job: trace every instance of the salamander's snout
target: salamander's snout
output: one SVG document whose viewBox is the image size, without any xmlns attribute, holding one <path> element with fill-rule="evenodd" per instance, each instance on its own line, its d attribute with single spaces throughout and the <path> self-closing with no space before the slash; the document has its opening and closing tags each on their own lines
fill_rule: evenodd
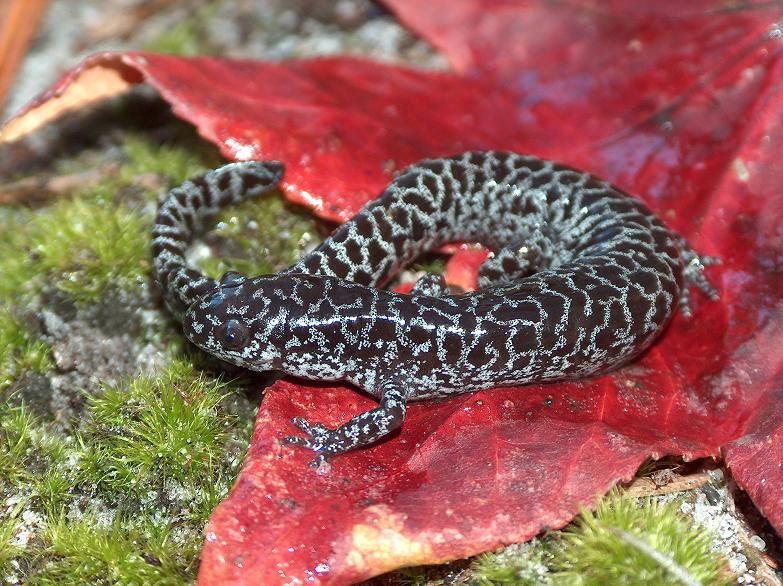
<svg viewBox="0 0 783 586">
<path fill-rule="evenodd" d="M 277 279 L 258 277 L 250 279 L 236 272 L 227 272 L 220 280 L 217 290 L 201 298 L 190 306 L 182 319 L 184 335 L 195 345 L 222 360 L 253 370 L 262 371 L 278 368 L 280 364 L 280 342 L 277 338 L 284 335 L 282 322 L 287 314 L 273 304 L 274 294 L 279 285 Z"/>
</svg>

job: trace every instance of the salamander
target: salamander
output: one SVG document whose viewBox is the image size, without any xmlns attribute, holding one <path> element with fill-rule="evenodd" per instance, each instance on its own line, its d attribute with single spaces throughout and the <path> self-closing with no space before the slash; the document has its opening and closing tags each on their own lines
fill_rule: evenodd
<svg viewBox="0 0 783 586">
<path fill-rule="evenodd" d="M 172 190 L 161 205 L 153 232 L 154 269 L 167 306 L 182 322 L 186 337 L 198 347 L 222 360 L 256 371 L 277 370 L 306 379 L 347 381 L 378 400 L 379 405 L 334 429 L 298 416 L 292 421 L 303 433 L 283 441 L 317 452 L 316 465 L 337 454 L 375 443 L 403 424 L 407 402 L 508 385 L 575 379 L 606 373 L 634 359 L 655 341 L 679 307 L 690 316 L 689 286 L 694 285 L 714 300 L 718 295 L 704 275 L 704 267 L 717 261 L 697 254 L 643 203 L 593 175 L 535 157 L 507 152 L 481 151 L 419 162 L 398 175 L 383 192 L 315 249 L 282 273 L 250 277 L 229 271 L 219 281 L 205 276 L 185 262 L 186 248 L 221 208 L 274 189 L 283 176 L 283 164 L 269 160 L 231 163 L 190 180 Z M 457 241 L 482 243 L 492 252 L 480 269 L 477 291 L 453 295 L 440 275 L 425 275 L 407 295 L 381 288 L 420 253 Z"/>
</svg>

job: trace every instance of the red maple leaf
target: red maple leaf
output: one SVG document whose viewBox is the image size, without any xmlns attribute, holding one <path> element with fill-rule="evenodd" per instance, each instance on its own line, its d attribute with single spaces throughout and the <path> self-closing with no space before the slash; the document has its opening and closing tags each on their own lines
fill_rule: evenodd
<svg viewBox="0 0 783 586">
<path fill-rule="evenodd" d="M 201 583 L 351 583 L 401 566 L 444 561 L 530 538 L 544 528 L 564 526 L 576 511 L 619 480 L 629 478 L 647 456 L 722 457 L 736 479 L 779 532 L 783 530 L 783 366 L 777 344 L 783 337 L 783 162 L 779 154 L 783 148 L 783 45 L 774 2 L 744 2 L 740 11 L 722 2 L 562 2 L 494 0 L 385 0 L 400 19 L 445 52 L 457 73 L 422 72 L 343 57 L 276 64 L 131 53 L 96 55 L 77 68 L 4 130 L 10 137 L 45 121 L 68 105 L 69 91 L 98 72 L 115 87 L 143 81 L 155 87 L 179 114 L 232 158 L 274 158 L 286 162 L 285 193 L 327 218 L 346 219 L 379 192 L 397 170 L 419 159 L 484 148 L 517 150 L 555 159 L 600 175 L 642 198 L 701 252 L 721 257 L 723 266 L 709 270 L 722 295 L 718 303 L 696 296 L 693 320 L 677 316 L 662 338 L 639 361 L 610 375 L 577 382 L 494 390 L 412 405 L 402 433 L 378 445 L 335 458 L 330 473 L 317 475 L 307 464 L 313 454 L 281 445 L 282 437 L 296 432 L 289 419 L 297 414 L 334 427 L 374 404 L 351 388 L 285 380 L 266 391 L 245 467 L 228 499 L 217 508 L 210 523 L 199 579 Z M 459 257 L 450 263 L 449 277 L 461 269 Z"/>
</svg>

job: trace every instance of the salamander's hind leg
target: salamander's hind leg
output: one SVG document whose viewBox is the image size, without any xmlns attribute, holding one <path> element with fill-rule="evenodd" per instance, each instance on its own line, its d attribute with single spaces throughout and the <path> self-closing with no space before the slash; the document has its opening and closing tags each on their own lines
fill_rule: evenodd
<svg viewBox="0 0 783 586">
<path fill-rule="evenodd" d="M 479 268 L 478 281 L 479 289 L 494 285 L 502 284 L 531 275 L 542 268 L 542 253 L 537 245 L 517 245 L 503 248 L 491 255 Z"/>
<path fill-rule="evenodd" d="M 687 242 L 684 238 L 678 237 L 680 247 L 684 265 L 684 284 L 680 299 L 680 305 L 683 315 L 687 317 L 691 317 L 692 311 L 690 304 L 690 287 L 695 286 L 711 299 L 716 301 L 719 297 L 719 294 L 704 274 L 704 270 L 706 266 L 721 264 L 720 258 L 703 255 L 699 255 Z"/>
<path fill-rule="evenodd" d="M 411 290 L 411 295 L 423 295 L 437 297 L 442 297 L 450 293 L 448 286 L 443 275 L 436 273 L 426 273 L 418 279 Z"/>
<path fill-rule="evenodd" d="M 305 437 L 289 436 L 283 439 L 285 444 L 296 445 L 309 449 L 319 454 L 317 458 L 311 462 L 311 466 L 317 467 L 327 461 L 331 456 L 374 443 L 401 426 L 405 418 L 407 393 L 393 386 L 384 392 L 379 406 L 361 414 L 335 429 L 328 428 L 319 423 L 309 423 L 301 417 L 292 418 L 293 423 L 307 435 Z"/>
</svg>

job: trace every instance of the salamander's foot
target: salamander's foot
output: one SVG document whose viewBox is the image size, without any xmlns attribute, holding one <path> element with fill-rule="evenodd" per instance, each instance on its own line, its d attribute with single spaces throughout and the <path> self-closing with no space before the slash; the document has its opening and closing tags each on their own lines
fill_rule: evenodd
<svg viewBox="0 0 783 586">
<path fill-rule="evenodd" d="M 423 295 L 437 297 L 442 297 L 450 293 L 448 286 L 443 275 L 436 273 L 425 273 L 415 283 L 411 291 L 411 295 Z"/>
<path fill-rule="evenodd" d="M 692 317 L 692 309 L 690 305 L 690 287 L 695 286 L 712 300 L 720 299 L 717 291 L 707 278 L 704 272 L 706 266 L 721 264 L 720 258 L 697 254 L 684 239 L 680 239 L 681 248 L 681 252 L 684 264 L 684 285 L 680 299 L 680 305 L 682 313 L 686 317 Z"/>
<path fill-rule="evenodd" d="M 334 436 L 337 430 L 328 428 L 319 423 L 310 423 L 300 417 L 295 417 L 290 421 L 306 434 L 306 436 L 288 436 L 283 438 L 284 445 L 296 445 L 314 451 L 320 455 L 310 463 L 310 466 L 316 468 L 327 462 L 330 456 L 346 450 L 339 450 L 339 443 Z"/>
<path fill-rule="evenodd" d="M 540 248 L 535 244 L 521 245 L 503 248 L 491 254 L 479 268 L 478 281 L 479 289 L 508 283 L 512 281 L 526 277 L 540 270 L 542 263 L 542 254 Z"/>
<path fill-rule="evenodd" d="M 309 464 L 316 468 L 326 462 L 331 456 L 343 453 L 356 448 L 371 445 L 402 425 L 406 410 L 406 394 L 396 389 L 390 389 L 385 392 L 379 406 L 358 415 L 336 429 L 331 429 L 319 423 L 310 423 L 300 417 L 293 418 L 292 423 L 305 433 L 304 437 L 290 436 L 283 438 L 283 444 L 300 446 L 318 453 L 318 457 Z"/>
</svg>

